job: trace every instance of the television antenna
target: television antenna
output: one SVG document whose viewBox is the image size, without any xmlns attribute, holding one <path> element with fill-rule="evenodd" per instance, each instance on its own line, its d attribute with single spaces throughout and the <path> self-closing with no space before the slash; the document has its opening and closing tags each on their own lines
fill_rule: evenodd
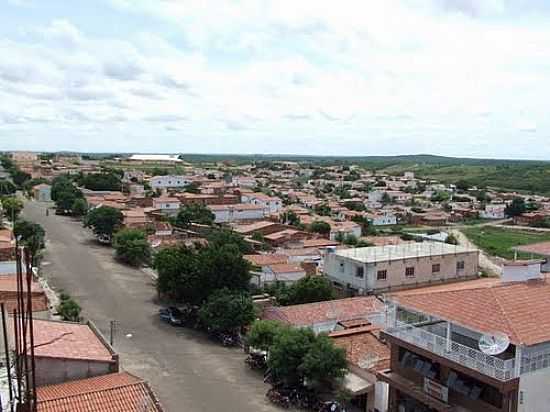
<svg viewBox="0 0 550 412">
<path fill-rule="evenodd" d="M 495 332 L 491 333 L 487 333 L 482 335 L 479 340 L 478 345 L 482 352 L 488 355 L 497 355 L 503 353 L 508 347 L 510 343 L 509 337 L 505 334 L 500 332 Z"/>
</svg>

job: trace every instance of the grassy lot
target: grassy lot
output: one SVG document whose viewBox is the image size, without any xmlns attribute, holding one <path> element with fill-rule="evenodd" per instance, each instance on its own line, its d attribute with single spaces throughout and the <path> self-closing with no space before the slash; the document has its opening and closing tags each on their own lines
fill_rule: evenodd
<svg viewBox="0 0 550 412">
<path fill-rule="evenodd" d="M 523 245 L 545 241 L 550 241 L 550 233 L 539 233 L 526 231 L 514 230 L 489 226 L 483 227 L 474 227 L 463 229 L 463 233 L 477 246 L 489 254 L 492 255 L 510 259 L 514 258 L 514 251 L 510 249 L 515 246 Z M 518 258 L 530 258 L 530 254 L 518 253 Z"/>
</svg>

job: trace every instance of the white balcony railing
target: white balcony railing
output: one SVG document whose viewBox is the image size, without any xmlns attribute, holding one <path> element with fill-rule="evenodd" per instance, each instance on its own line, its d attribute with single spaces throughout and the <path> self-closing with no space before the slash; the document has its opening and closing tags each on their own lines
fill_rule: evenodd
<svg viewBox="0 0 550 412">
<path fill-rule="evenodd" d="M 449 347 L 447 344 L 447 339 L 443 337 L 406 323 L 397 322 L 397 326 L 386 328 L 385 332 L 397 338 L 455 362 L 463 366 L 477 371 L 483 374 L 502 381 L 506 381 L 515 377 L 514 363 L 514 359 L 505 360 L 485 354 L 480 351 L 458 343 L 451 340 Z"/>
</svg>

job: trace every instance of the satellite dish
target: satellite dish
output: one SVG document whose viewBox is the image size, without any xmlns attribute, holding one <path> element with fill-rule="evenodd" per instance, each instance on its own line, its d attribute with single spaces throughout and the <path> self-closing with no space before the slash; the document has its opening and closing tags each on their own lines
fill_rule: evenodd
<svg viewBox="0 0 550 412">
<path fill-rule="evenodd" d="M 509 347 L 510 341 L 507 335 L 503 333 L 497 332 L 492 333 L 487 333 L 482 335 L 479 340 L 478 345 L 482 352 L 488 355 L 497 355 L 502 353 Z"/>
</svg>

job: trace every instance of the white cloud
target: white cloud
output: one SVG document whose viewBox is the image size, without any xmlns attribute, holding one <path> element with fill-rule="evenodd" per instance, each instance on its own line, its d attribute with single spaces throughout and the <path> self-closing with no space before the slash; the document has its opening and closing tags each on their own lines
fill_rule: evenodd
<svg viewBox="0 0 550 412">
<path fill-rule="evenodd" d="M 38 25 L 22 24 L 23 36 L 0 39 L 0 53 L 11 58 L 0 59 L 0 112 L 4 131 L 9 125 L 45 135 L 48 131 L 32 129 L 32 122 L 23 121 L 26 111 L 33 110 L 33 119 L 42 119 L 60 127 L 81 127 L 89 135 L 104 133 L 122 136 L 116 145 L 130 144 L 129 151 L 154 142 L 165 150 L 210 150 L 207 139 L 213 139 L 228 151 L 310 152 L 309 146 L 295 143 L 302 137 L 316 139 L 312 146 L 330 153 L 385 153 L 401 151 L 449 151 L 454 147 L 457 154 L 469 154 L 482 135 L 487 142 L 513 138 L 513 133 L 527 130 L 547 133 L 549 125 L 542 108 L 550 91 L 550 58 L 546 51 L 550 36 L 549 25 L 539 19 L 512 19 L 508 1 L 490 0 L 483 2 L 464 0 L 389 0 L 384 2 L 346 1 L 340 5 L 328 0 L 227 1 L 211 0 L 103 0 L 128 18 L 128 27 L 139 15 L 137 32 L 118 36 L 91 33 L 78 27 L 68 8 L 67 16 Z M 185 133 L 193 145 L 170 147 L 179 142 L 163 135 L 164 131 Z M 529 121 L 510 122 L 521 112 L 529 113 Z M 51 145 L 61 147 L 67 141 L 58 135 Z M 500 144 L 494 146 L 495 154 L 505 155 Z M 101 21 L 101 13 L 114 12 L 103 8 L 94 22 Z"/>
</svg>

